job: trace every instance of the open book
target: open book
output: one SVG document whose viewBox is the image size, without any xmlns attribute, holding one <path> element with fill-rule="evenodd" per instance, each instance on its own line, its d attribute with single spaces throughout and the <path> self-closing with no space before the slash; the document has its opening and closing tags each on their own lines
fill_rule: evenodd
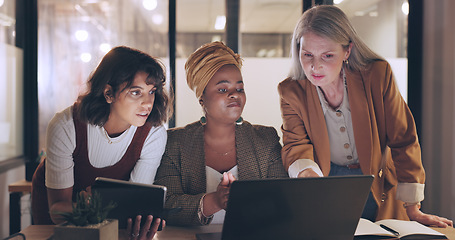
<svg viewBox="0 0 455 240">
<path fill-rule="evenodd" d="M 407 221 L 391 219 L 387 219 L 378 221 L 374 223 L 366 219 L 360 218 L 355 234 L 355 240 L 364 239 L 387 239 L 391 238 L 406 239 L 448 239 L 445 235 L 415 221 Z"/>
</svg>

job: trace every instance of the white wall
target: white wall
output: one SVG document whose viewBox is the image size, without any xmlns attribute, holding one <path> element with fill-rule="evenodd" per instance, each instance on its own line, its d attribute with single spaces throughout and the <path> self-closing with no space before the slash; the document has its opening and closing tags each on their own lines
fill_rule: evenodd
<svg viewBox="0 0 455 240">
<path fill-rule="evenodd" d="M 378 16 L 374 17 L 369 16 L 369 13 L 363 16 L 353 16 L 350 20 L 353 26 L 364 42 L 374 51 L 383 57 L 387 58 L 392 57 L 397 57 L 399 41 L 399 28 L 398 24 L 402 24 L 404 21 L 398 19 L 399 14 L 402 14 L 401 9 L 397 6 L 401 5 L 395 0 L 382 0 L 378 2 L 376 8 L 371 12 L 375 12 Z M 344 10 L 349 12 L 349 9 Z"/>
<path fill-rule="evenodd" d="M 0 43 L 0 134 L 0 161 L 13 157 L 22 155 L 23 151 L 23 127 L 21 123 L 23 122 L 23 50 L 14 46 L 2 43 Z"/>
<path fill-rule="evenodd" d="M 284 79 L 287 75 L 290 59 L 286 58 L 276 58 L 272 59 L 266 58 L 246 58 L 244 61 L 244 66 L 242 70 L 243 77 L 247 99 L 246 105 L 242 116 L 246 120 L 252 123 L 273 126 L 279 130 L 281 123 L 281 119 L 279 101 L 279 97 L 277 91 L 277 84 Z M 193 91 L 187 86 L 184 68 L 184 63 L 187 59 L 177 59 L 176 64 L 176 126 L 183 126 L 189 123 L 197 120 L 202 116 L 203 112 Z"/>
<path fill-rule="evenodd" d="M 280 129 L 282 122 L 279 101 L 279 96 L 277 90 L 278 83 L 286 78 L 289 70 L 290 62 L 290 58 L 245 58 L 242 70 L 243 77 L 247 99 L 246 105 L 242 117 L 252 123 L 275 127 L 280 137 L 282 133 Z M 203 113 L 194 92 L 188 87 L 184 70 L 184 64 L 187 59 L 177 59 L 176 64 L 176 127 L 182 126 L 200 119 Z M 399 87 L 400 91 L 405 99 L 407 95 L 407 59 L 387 59 L 391 65 Z"/>
</svg>

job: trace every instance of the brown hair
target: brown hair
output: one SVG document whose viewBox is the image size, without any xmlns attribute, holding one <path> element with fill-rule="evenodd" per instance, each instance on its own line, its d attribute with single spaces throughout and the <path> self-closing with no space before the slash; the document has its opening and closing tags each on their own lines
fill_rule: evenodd
<svg viewBox="0 0 455 240">
<path fill-rule="evenodd" d="M 172 113 L 171 104 L 172 99 L 169 97 L 164 88 L 165 84 L 165 73 L 163 64 L 157 59 L 141 51 L 124 46 L 118 46 L 109 51 L 103 58 L 87 82 L 88 90 L 85 94 L 78 96 L 78 114 L 81 120 L 95 125 L 102 126 L 107 122 L 110 112 L 110 106 L 106 101 L 104 94 L 105 87 L 108 83 L 112 88 L 112 94 L 114 97 L 118 93 L 123 91 L 132 85 L 135 77 L 138 72 L 144 72 L 149 75 L 146 80 L 146 84 L 153 84 L 157 89 L 155 93 L 155 100 L 151 113 L 146 122 L 151 122 L 153 126 L 158 126 L 166 122 Z M 120 90 L 120 85 L 127 83 L 125 87 Z"/>
</svg>

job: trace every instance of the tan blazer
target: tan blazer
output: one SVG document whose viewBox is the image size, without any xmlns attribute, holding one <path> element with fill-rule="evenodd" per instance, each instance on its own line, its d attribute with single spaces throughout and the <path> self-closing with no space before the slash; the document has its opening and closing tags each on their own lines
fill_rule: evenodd
<svg viewBox="0 0 455 240">
<path fill-rule="evenodd" d="M 157 172 L 155 184 L 164 185 L 168 189 L 165 208 L 183 208 L 179 213 L 169 215 L 166 220 L 168 225 L 201 225 L 197 213 L 200 201 L 202 197 L 206 192 L 206 178 L 204 144 L 204 128 L 198 121 L 183 127 L 168 130 L 168 139 L 166 149 Z M 268 127 L 257 125 L 252 125 L 248 122 L 244 121 L 242 125 L 236 126 L 236 147 L 239 179 L 244 180 L 250 179 L 273 178 L 287 178 L 288 176 L 283 166 L 281 159 L 281 145 L 276 130 L 272 127 Z"/>
<path fill-rule="evenodd" d="M 402 202 L 395 200 L 397 182 L 418 183 L 424 183 L 425 175 L 421 160 L 421 152 L 413 117 L 406 103 L 401 96 L 394 79 L 390 65 L 384 61 L 376 61 L 368 66 L 366 70 L 358 72 L 347 71 L 346 76 L 348 95 L 350 105 L 355 141 L 361 167 L 364 174 L 371 174 L 376 176 L 371 189 L 378 206 L 377 219 L 391 218 L 408 219 Z M 283 135 L 283 142 L 282 157 L 286 170 L 296 159 L 312 159 L 319 165 L 324 175 L 328 175 L 330 171 L 330 147 L 326 124 L 316 87 L 307 80 L 297 80 L 286 79 L 279 84 L 278 89 L 280 96 L 283 123 L 282 127 Z"/>
</svg>

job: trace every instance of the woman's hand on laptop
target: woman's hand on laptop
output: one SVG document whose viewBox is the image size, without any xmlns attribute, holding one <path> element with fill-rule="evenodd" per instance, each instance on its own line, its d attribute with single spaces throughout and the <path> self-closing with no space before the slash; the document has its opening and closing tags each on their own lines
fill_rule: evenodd
<svg viewBox="0 0 455 240">
<path fill-rule="evenodd" d="M 127 224 L 127 232 L 129 235 L 129 239 L 132 240 L 152 240 L 158 229 L 161 222 L 162 220 L 163 222 L 162 226 L 164 227 L 165 223 L 165 221 L 158 218 L 154 221 L 154 217 L 152 215 L 148 215 L 146 220 L 142 228 L 140 227 L 142 215 L 138 215 L 135 219 L 134 226 L 131 218 L 128 219 Z"/>
<path fill-rule="evenodd" d="M 320 177 L 312 168 L 308 168 L 300 172 L 297 176 L 298 178 L 315 177 Z"/>
</svg>

